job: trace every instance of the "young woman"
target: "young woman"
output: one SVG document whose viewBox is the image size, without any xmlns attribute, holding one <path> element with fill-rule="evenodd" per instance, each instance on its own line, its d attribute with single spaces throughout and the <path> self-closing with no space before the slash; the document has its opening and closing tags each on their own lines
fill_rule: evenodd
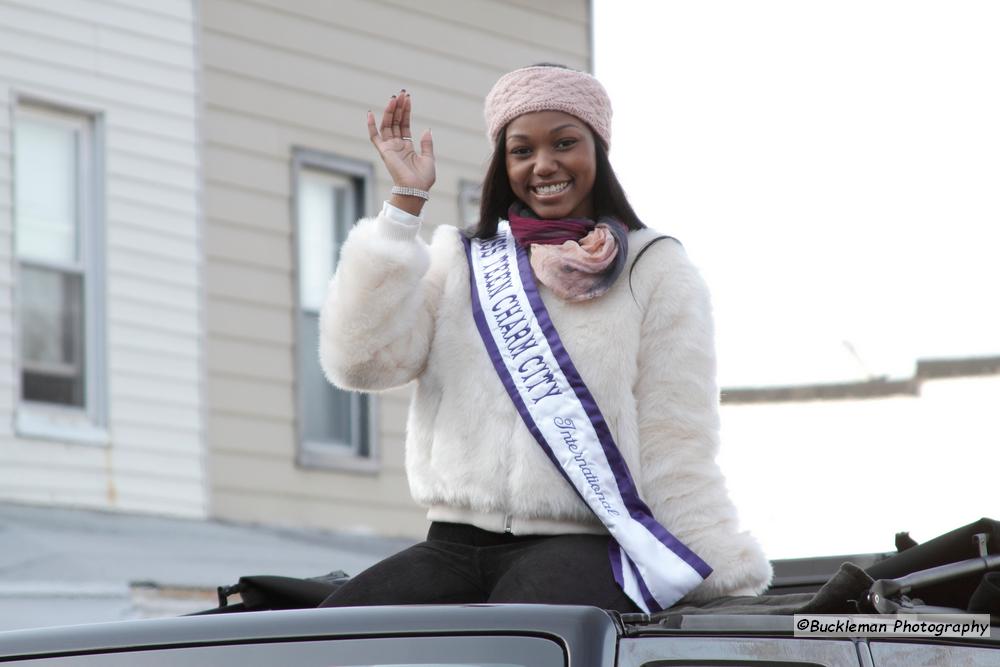
<svg viewBox="0 0 1000 667">
<path fill-rule="evenodd" d="M 417 380 L 407 425 L 406 466 L 411 492 L 432 522 L 427 540 L 362 572 L 324 603 L 328 605 L 483 602 L 529 602 L 587 604 L 624 611 L 663 608 L 678 601 L 760 593 L 770 582 L 771 566 L 750 534 L 741 531 L 715 457 L 718 446 L 718 406 L 712 321 L 707 289 L 679 243 L 645 227 L 632 210 L 609 163 L 611 105 L 603 86 L 588 74 L 549 64 L 518 69 L 500 78 L 486 99 L 485 116 L 494 152 L 483 186 L 480 222 L 471 235 L 441 224 L 429 246 L 418 238 L 422 208 L 436 179 L 431 131 L 422 134 L 418 153 L 410 129 L 411 97 L 405 90 L 390 98 L 379 123 L 369 111 L 368 132 L 394 183 L 392 194 L 377 217 L 359 222 L 346 241 L 321 316 L 320 361 L 330 381 L 344 388 L 375 392 Z"/>
</svg>

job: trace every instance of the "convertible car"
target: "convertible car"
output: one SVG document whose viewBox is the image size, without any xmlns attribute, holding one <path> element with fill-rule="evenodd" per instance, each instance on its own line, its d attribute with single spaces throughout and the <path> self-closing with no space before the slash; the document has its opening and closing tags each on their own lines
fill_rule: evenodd
<svg viewBox="0 0 1000 667">
<path fill-rule="evenodd" d="M 0 632 L 0 663 L 46 667 L 205 667 L 211 665 L 328 667 L 335 665 L 443 666 L 447 665 L 652 667 L 683 666 L 828 666 L 875 667 L 935 665 L 1000 666 L 1000 556 L 990 552 L 990 544 L 1000 546 L 1000 524 L 985 519 L 917 546 L 900 535 L 897 553 L 861 557 L 776 563 L 777 581 L 767 596 L 723 598 L 701 606 L 679 606 L 654 614 L 620 614 L 595 608 L 546 605 L 469 605 L 345 608 L 287 608 L 313 606 L 340 578 L 323 577 L 312 580 L 286 580 L 280 577 L 247 577 L 235 586 L 220 588 L 220 607 L 184 617 Z M 803 616 L 830 618 L 864 613 L 889 618 L 925 614 L 976 616 L 987 621 L 984 631 L 959 637 L 924 635 L 890 636 L 849 627 L 828 636 L 798 632 L 796 626 Z M 822 570 L 838 562 L 832 574 Z"/>
</svg>

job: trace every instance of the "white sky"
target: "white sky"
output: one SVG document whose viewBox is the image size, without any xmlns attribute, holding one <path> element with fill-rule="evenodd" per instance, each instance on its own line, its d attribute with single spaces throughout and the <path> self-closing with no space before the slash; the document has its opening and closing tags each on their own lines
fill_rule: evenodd
<svg viewBox="0 0 1000 667">
<path fill-rule="evenodd" d="M 910 376 L 917 358 L 1000 353 L 1000 27 L 1000 2 L 892 0 L 701 0 L 679 1 L 595 0 L 596 73 L 608 89 L 615 107 L 611 158 L 639 215 L 651 226 L 678 237 L 709 280 L 716 308 L 721 382 L 726 386 L 860 379 L 870 375 Z M 856 350 L 859 360 L 848 354 L 845 340 Z"/>
<path fill-rule="evenodd" d="M 955 0 L 695 0 L 681 1 L 595 0 L 596 73 L 608 89 L 615 108 L 611 158 L 638 213 L 649 225 L 679 238 L 705 275 L 714 296 L 721 384 L 735 386 L 858 380 L 874 375 L 911 376 L 918 358 L 1000 355 L 1000 2 Z M 1000 457 L 995 411 L 973 392 L 966 399 L 937 398 L 934 406 L 953 404 L 946 419 L 935 420 L 912 401 L 860 405 L 857 418 L 825 429 L 818 420 L 832 418 L 826 408 L 726 408 L 722 462 L 745 524 L 758 535 L 771 557 L 891 550 L 894 531 L 908 529 L 921 541 L 985 515 L 1000 515 L 994 477 Z"/>
</svg>

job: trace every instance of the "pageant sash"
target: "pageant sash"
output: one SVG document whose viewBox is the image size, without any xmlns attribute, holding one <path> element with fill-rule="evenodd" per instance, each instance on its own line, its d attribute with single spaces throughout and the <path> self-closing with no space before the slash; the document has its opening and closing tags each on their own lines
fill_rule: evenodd
<svg viewBox="0 0 1000 667">
<path fill-rule="evenodd" d="M 704 580 L 712 571 L 708 565 L 655 520 L 640 494 L 600 410 L 566 352 L 537 291 L 526 251 L 516 244 L 506 221 L 500 222 L 497 235 L 489 239 L 464 239 L 469 263 L 473 314 L 475 322 L 499 377 L 530 432 L 554 464 L 612 535 L 608 551 L 617 584 L 641 609 L 651 613 L 670 607 Z"/>
</svg>

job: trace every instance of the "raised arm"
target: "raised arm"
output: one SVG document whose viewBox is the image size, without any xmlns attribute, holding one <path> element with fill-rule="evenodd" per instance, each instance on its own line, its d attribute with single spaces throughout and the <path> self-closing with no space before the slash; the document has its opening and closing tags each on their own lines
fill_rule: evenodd
<svg viewBox="0 0 1000 667">
<path fill-rule="evenodd" d="M 433 271 L 428 247 L 418 236 L 424 199 L 416 195 L 392 194 L 378 217 L 360 221 L 350 233 L 342 249 L 336 273 L 330 283 L 320 319 L 320 359 L 324 372 L 332 383 L 345 389 L 380 390 L 402 385 L 415 378 L 424 366 L 433 334 L 434 313 L 444 277 L 443 270 Z M 402 91 L 390 99 L 384 110 L 380 127 L 376 128 L 374 114 L 369 110 L 367 117 L 369 136 L 396 186 L 428 192 L 435 181 L 433 142 L 429 129 L 422 135 L 420 153 L 415 152 L 410 132 L 410 95 Z"/>
</svg>

